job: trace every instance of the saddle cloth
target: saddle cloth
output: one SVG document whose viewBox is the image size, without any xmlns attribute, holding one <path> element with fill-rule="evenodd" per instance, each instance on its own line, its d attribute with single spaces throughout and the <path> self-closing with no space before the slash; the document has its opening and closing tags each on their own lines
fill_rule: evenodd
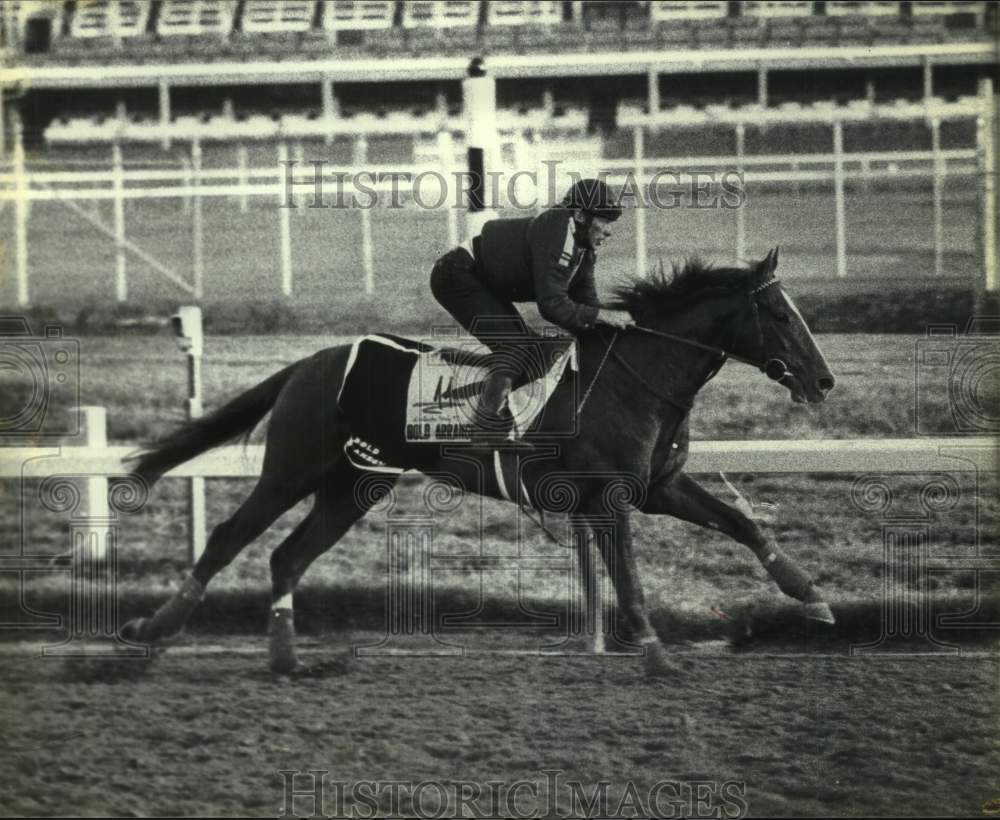
<svg viewBox="0 0 1000 820">
<path fill-rule="evenodd" d="M 468 442 L 474 426 L 474 410 L 486 377 L 487 357 L 470 348 L 440 347 L 388 334 L 373 334 L 354 341 L 338 399 L 339 406 L 348 417 L 353 434 L 343 449 L 352 464 L 366 470 L 397 473 L 407 469 L 417 469 L 437 457 L 438 448 L 427 448 L 423 445 Z M 538 417 L 569 365 L 575 370 L 575 346 L 563 340 L 540 338 L 530 357 L 529 373 L 540 377 L 513 390 L 507 402 L 513 421 L 511 438 L 522 435 Z"/>
</svg>

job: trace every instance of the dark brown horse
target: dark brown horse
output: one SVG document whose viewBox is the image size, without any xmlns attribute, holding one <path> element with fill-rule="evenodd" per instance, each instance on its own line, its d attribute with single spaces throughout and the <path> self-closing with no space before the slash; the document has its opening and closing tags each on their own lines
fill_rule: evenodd
<svg viewBox="0 0 1000 820">
<path fill-rule="evenodd" d="M 616 592 L 621 633 L 644 648 L 648 672 L 667 675 L 676 667 L 650 625 L 628 527 L 630 510 L 669 515 L 720 531 L 751 549 L 784 593 L 804 603 L 806 617 L 832 623 L 831 611 L 810 580 L 752 519 L 711 495 L 682 471 L 688 452 L 688 415 L 694 396 L 729 357 L 755 366 L 787 388 L 795 402 L 822 402 L 835 380 L 804 321 L 775 276 L 777 250 L 747 268 L 711 268 L 698 264 L 638 280 L 616 290 L 616 306 L 630 311 L 640 327 L 618 333 L 602 327 L 578 335 L 579 391 L 566 379 L 555 389 L 540 423 L 528 435 L 538 451 L 521 459 L 520 478 L 534 507 L 568 513 L 577 524 L 612 519 L 602 552 Z M 396 477 L 354 467 L 342 449 L 352 434 L 352 419 L 337 402 L 351 346 L 329 348 L 289 366 L 217 410 L 158 441 L 140 456 L 135 472 L 151 483 L 176 465 L 250 430 L 271 410 L 262 474 L 249 497 L 229 519 L 215 528 L 202 555 L 180 590 L 150 617 L 128 622 L 122 633 L 132 640 L 155 643 L 181 630 L 213 577 L 284 512 L 309 495 L 315 496 L 313 509 L 271 555 L 273 602 L 270 632 L 272 670 L 286 672 L 298 669 L 292 624 L 292 593 L 306 569 L 390 490 Z M 494 457 L 427 444 L 429 457 L 412 466 L 470 492 L 484 492 L 480 476 L 493 466 Z M 555 433 L 569 429 L 578 431 L 570 439 Z M 380 373 L 361 374 L 378 382 Z"/>
</svg>

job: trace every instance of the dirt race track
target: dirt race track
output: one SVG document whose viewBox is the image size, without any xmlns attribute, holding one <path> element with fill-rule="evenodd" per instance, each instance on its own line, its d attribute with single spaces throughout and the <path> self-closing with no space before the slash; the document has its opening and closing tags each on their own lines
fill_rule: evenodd
<svg viewBox="0 0 1000 820">
<path fill-rule="evenodd" d="M 0 758 L 0 809 L 4 815 L 279 815 L 285 795 L 281 770 L 326 770 L 324 814 L 351 816 L 351 802 L 337 806 L 335 782 L 376 782 L 354 806 L 354 816 L 543 815 L 554 806 L 560 816 L 588 816 L 569 783 L 579 781 L 585 802 L 605 780 L 610 816 L 736 816 L 743 806 L 750 816 L 984 816 L 1000 793 L 996 775 L 996 655 L 864 657 L 800 652 L 776 647 L 738 654 L 716 645 L 675 650 L 682 668 L 674 680 L 645 678 L 637 657 L 471 654 L 466 657 L 354 657 L 341 669 L 316 678 L 274 680 L 267 672 L 261 637 L 186 638 L 135 679 L 85 681 L 66 661 L 40 657 L 35 646 L 5 644 L 0 700 L 6 754 Z M 351 638 L 341 634 L 305 643 L 312 663 L 336 661 Z M 478 789 L 483 795 L 457 812 L 454 802 L 437 814 L 439 801 Z M 703 806 L 693 805 L 694 781 L 710 781 Z M 387 781 L 442 783 L 415 793 L 409 784 L 394 791 Z M 294 809 L 301 817 L 314 811 L 309 799 L 298 798 Z"/>
</svg>

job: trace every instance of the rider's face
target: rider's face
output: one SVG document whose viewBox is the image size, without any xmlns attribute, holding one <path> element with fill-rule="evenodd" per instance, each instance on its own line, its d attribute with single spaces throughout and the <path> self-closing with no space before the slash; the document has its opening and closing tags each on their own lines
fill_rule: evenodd
<svg viewBox="0 0 1000 820">
<path fill-rule="evenodd" d="M 587 243 L 589 247 L 596 248 L 603 244 L 612 234 L 613 222 L 603 218 L 595 216 L 589 218 L 589 225 L 587 216 L 582 210 L 576 213 L 576 218 L 581 228 L 585 227 Z"/>
<path fill-rule="evenodd" d="M 590 245 L 595 248 L 599 247 L 612 235 L 613 223 L 609 220 L 596 216 L 592 218 L 588 233 Z"/>
</svg>

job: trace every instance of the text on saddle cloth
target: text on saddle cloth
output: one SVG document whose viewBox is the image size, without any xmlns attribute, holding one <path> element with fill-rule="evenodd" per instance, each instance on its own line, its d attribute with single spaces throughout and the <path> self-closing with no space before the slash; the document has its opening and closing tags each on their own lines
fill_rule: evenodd
<svg viewBox="0 0 1000 820">
<path fill-rule="evenodd" d="M 352 435 L 343 449 L 351 462 L 361 469 L 397 473 L 420 464 L 426 457 L 421 444 L 468 442 L 475 422 L 474 410 L 486 376 L 488 359 L 479 352 L 478 343 L 440 348 L 427 343 L 386 334 L 361 336 L 353 345 L 337 403 L 349 419 Z M 512 434 L 521 435 L 534 422 L 563 376 L 567 365 L 576 370 L 575 347 L 562 339 L 533 339 L 525 358 L 529 375 L 541 376 L 513 390 L 507 402 L 516 427 Z"/>
<path fill-rule="evenodd" d="M 407 390 L 406 440 L 416 442 L 444 443 L 469 440 L 475 427 L 475 411 L 488 371 L 484 363 L 477 356 L 471 364 L 465 362 L 477 344 L 471 341 L 467 350 L 453 348 L 436 350 L 418 355 Z M 575 347 L 564 340 L 537 339 L 528 344 L 525 356 L 527 376 L 535 377 L 511 391 L 506 404 L 513 421 L 512 436 L 518 437 L 531 427 L 562 378 L 568 364 L 575 371 Z"/>
</svg>

